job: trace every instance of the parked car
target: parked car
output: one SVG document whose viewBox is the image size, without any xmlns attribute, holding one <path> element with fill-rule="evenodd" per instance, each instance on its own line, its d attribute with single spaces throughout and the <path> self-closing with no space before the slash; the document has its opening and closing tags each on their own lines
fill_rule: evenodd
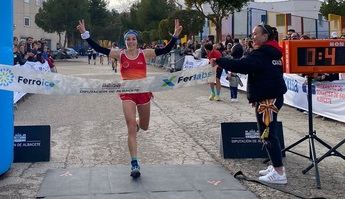
<svg viewBox="0 0 345 199">
<path fill-rule="evenodd" d="M 65 51 L 68 56 L 68 57 L 73 58 L 78 58 L 78 53 L 72 48 L 65 48 Z"/>
<path fill-rule="evenodd" d="M 53 51 L 52 50 L 52 55 L 53 59 L 67 59 L 78 58 L 78 53 L 72 48 L 63 48 L 65 49 L 61 49 Z"/>
</svg>

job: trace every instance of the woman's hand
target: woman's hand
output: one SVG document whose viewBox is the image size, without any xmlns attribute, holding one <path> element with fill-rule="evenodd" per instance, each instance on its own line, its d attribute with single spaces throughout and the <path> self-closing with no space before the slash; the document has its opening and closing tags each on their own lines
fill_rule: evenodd
<svg viewBox="0 0 345 199">
<path fill-rule="evenodd" d="M 79 19 L 79 23 L 76 28 L 77 28 L 77 29 L 82 35 L 85 31 L 86 32 L 85 26 L 84 19 L 80 20 Z"/>
<path fill-rule="evenodd" d="M 175 28 L 173 36 L 176 37 L 178 37 L 182 31 L 183 27 L 180 25 L 179 20 L 180 19 L 175 19 Z"/>
</svg>

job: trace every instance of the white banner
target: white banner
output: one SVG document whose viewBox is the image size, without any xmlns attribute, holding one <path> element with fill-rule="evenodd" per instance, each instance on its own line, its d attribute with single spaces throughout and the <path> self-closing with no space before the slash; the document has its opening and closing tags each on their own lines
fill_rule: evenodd
<svg viewBox="0 0 345 199">
<path fill-rule="evenodd" d="M 316 82 L 312 87 L 312 99 L 313 113 L 333 119 L 338 121 L 345 122 L 345 80 L 340 81 L 326 82 Z M 300 76 L 293 74 L 284 74 L 284 78 L 288 89 L 287 93 L 284 96 L 284 103 L 304 110 L 308 110 L 307 93 L 307 86 L 306 79 Z M 243 87 L 239 87 L 240 90 L 246 91 L 247 79 L 247 75 L 239 74 L 240 78 L 243 83 Z M 223 76 L 221 82 L 223 86 L 229 87 L 229 83 Z"/>
<path fill-rule="evenodd" d="M 130 93 L 153 92 L 169 90 L 206 83 L 210 81 L 214 81 L 214 74 L 212 66 L 206 66 L 164 75 L 156 76 L 152 76 L 142 80 L 136 80 L 117 82 L 108 80 L 88 79 L 78 77 L 74 77 L 55 73 L 49 73 L 32 70 L 24 67 L 0 65 L 0 89 L 13 91 L 29 93 L 50 94 L 63 95 L 95 93 L 105 94 L 106 93 Z"/>
<path fill-rule="evenodd" d="M 30 69 L 38 71 L 50 72 L 50 68 L 47 61 L 44 63 L 43 64 L 39 62 L 35 62 L 25 61 L 27 62 L 23 65 L 16 65 L 16 66 Z M 13 92 L 13 102 L 14 104 L 18 102 L 20 99 L 26 95 L 26 93 L 20 92 Z"/>
<path fill-rule="evenodd" d="M 327 117 L 336 120 L 340 121 L 345 122 L 345 81 L 335 81 L 331 82 L 315 82 L 312 86 L 312 97 L 313 113 Z M 307 98 L 307 86 L 306 79 L 297 75 L 291 74 L 284 74 L 285 81 L 288 88 L 288 92 L 284 96 L 284 102 L 289 105 L 302 109 L 307 110 L 308 105 Z"/>
<path fill-rule="evenodd" d="M 181 70 L 185 70 L 195 68 L 202 66 L 208 65 L 209 64 L 209 60 L 207 59 L 201 58 L 203 59 L 196 59 L 192 56 L 190 55 L 186 55 L 184 61 L 183 65 L 183 69 Z"/>
</svg>

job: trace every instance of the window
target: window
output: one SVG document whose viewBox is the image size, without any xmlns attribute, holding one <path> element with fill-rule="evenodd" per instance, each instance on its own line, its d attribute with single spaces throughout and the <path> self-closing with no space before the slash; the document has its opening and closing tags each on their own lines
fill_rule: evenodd
<svg viewBox="0 0 345 199">
<path fill-rule="evenodd" d="M 25 26 L 29 27 L 30 25 L 30 18 L 28 17 L 24 17 L 24 26 Z"/>
<path fill-rule="evenodd" d="M 276 17 L 276 22 L 277 26 L 290 26 L 291 24 L 291 14 L 277 14 Z M 288 22 L 287 23 L 287 24 L 284 23 Z"/>
<path fill-rule="evenodd" d="M 261 22 L 265 24 L 267 23 L 267 16 L 265 15 L 261 15 Z"/>
</svg>

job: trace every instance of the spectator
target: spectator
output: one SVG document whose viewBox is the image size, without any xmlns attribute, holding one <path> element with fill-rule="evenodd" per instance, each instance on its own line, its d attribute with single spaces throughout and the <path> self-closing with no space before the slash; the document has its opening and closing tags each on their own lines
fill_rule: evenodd
<svg viewBox="0 0 345 199">
<path fill-rule="evenodd" d="M 285 38 L 285 40 L 290 40 L 291 39 L 291 35 L 296 32 L 295 31 L 294 29 L 289 29 Z"/>
<path fill-rule="evenodd" d="M 223 53 L 223 57 L 225 57 L 232 58 L 231 53 L 232 43 L 228 43 L 226 47 L 226 49 Z"/>
<path fill-rule="evenodd" d="M 332 32 L 330 38 L 333 39 L 337 39 L 338 37 L 338 33 L 336 32 Z"/>
<path fill-rule="evenodd" d="M 89 66 L 90 64 L 93 53 L 93 51 L 91 47 L 87 50 L 88 62 Z"/>
<path fill-rule="evenodd" d="M 201 59 L 202 49 L 201 44 L 197 44 L 196 46 L 196 50 L 194 51 L 193 55 L 195 59 Z"/>
<path fill-rule="evenodd" d="M 234 73 L 229 71 L 228 74 L 227 78 L 229 82 L 230 92 L 230 102 L 236 102 L 238 101 L 237 97 L 238 89 L 238 85 L 243 86 L 243 84 L 240 78 L 237 74 L 238 73 Z"/>
<path fill-rule="evenodd" d="M 233 44 L 234 43 L 232 38 L 230 34 L 228 34 L 225 39 L 225 47 L 226 45 L 227 47 L 230 42 L 232 46 Z"/>
<path fill-rule="evenodd" d="M 24 42 L 20 42 L 18 51 L 19 53 L 20 58 L 21 56 L 21 61 L 22 59 L 25 64 L 27 57 L 25 53 L 25 43 Z"/>
<path fill-rule="evenodd" d="M 220 101 L 220 95 L 221 85 L 220 80 L 222 73 L 223 69 L 219 67 L 217 67 L 216 70 L 216 80 L 215 82 L 211 82 L 210 85 L 211 95 L 209 96 L 209 100 L 213 100 Z M 212 45 L 211 43 L 207 43 L 206 45 L 205 43 L 205 49 L 208 54 L 208 59 L 212 59 L 215 58 L 217 59 L 222 57 L 222 54 L 216 49 L 216 45 Z M 216 92 L 214 88 L 214 87 L 216 86 Z"/>
<path fill-rule="evenodd" d="M 307 35 L 301 35 L 300 40 L 309 40 L 311 38 Z"/>
<path fill-rule="evenodd" d="M 299 34 L 295 32 L 296 33 L 292 33 L 290 37 L 291 40 L 300 40 L 300 38 Z"/>
<path fill-rule="evenodd" d="M 245 50 L 244 51 L 243 56 L 247 56 L 250 52 L 252 52 L 254 48 L 253 45 L 253 41 L 251 40 L 249 40 L 247 45 L 246 46 Z"/>
<path fill-rule="evenodd" d="M 23 60 L 18 49 L 18 46 L 16 45 L 14 45 L 13 50 L 13 55 L 14 61 L 13 65 L 18 65 L 16 64 L 23 65 L 25 64 L 25 60 Z"/>
<path fill-rule="evenodd" d="M 15 35 L 13 38 L 13 44 L 14 46 L 18 46 L 19 45 L 19 41 L 17 37 Z"/>
<path fill-rule="evenodd" d="M 237 38 L 234 39 L 234 44 L 232 48 L 231 49 L 231 56 L 235 59 L 240 59 L 243 55 L 244 52 L 243 49 L 242 45 L 239 43 L 239 39 Z"/>
</svg>

